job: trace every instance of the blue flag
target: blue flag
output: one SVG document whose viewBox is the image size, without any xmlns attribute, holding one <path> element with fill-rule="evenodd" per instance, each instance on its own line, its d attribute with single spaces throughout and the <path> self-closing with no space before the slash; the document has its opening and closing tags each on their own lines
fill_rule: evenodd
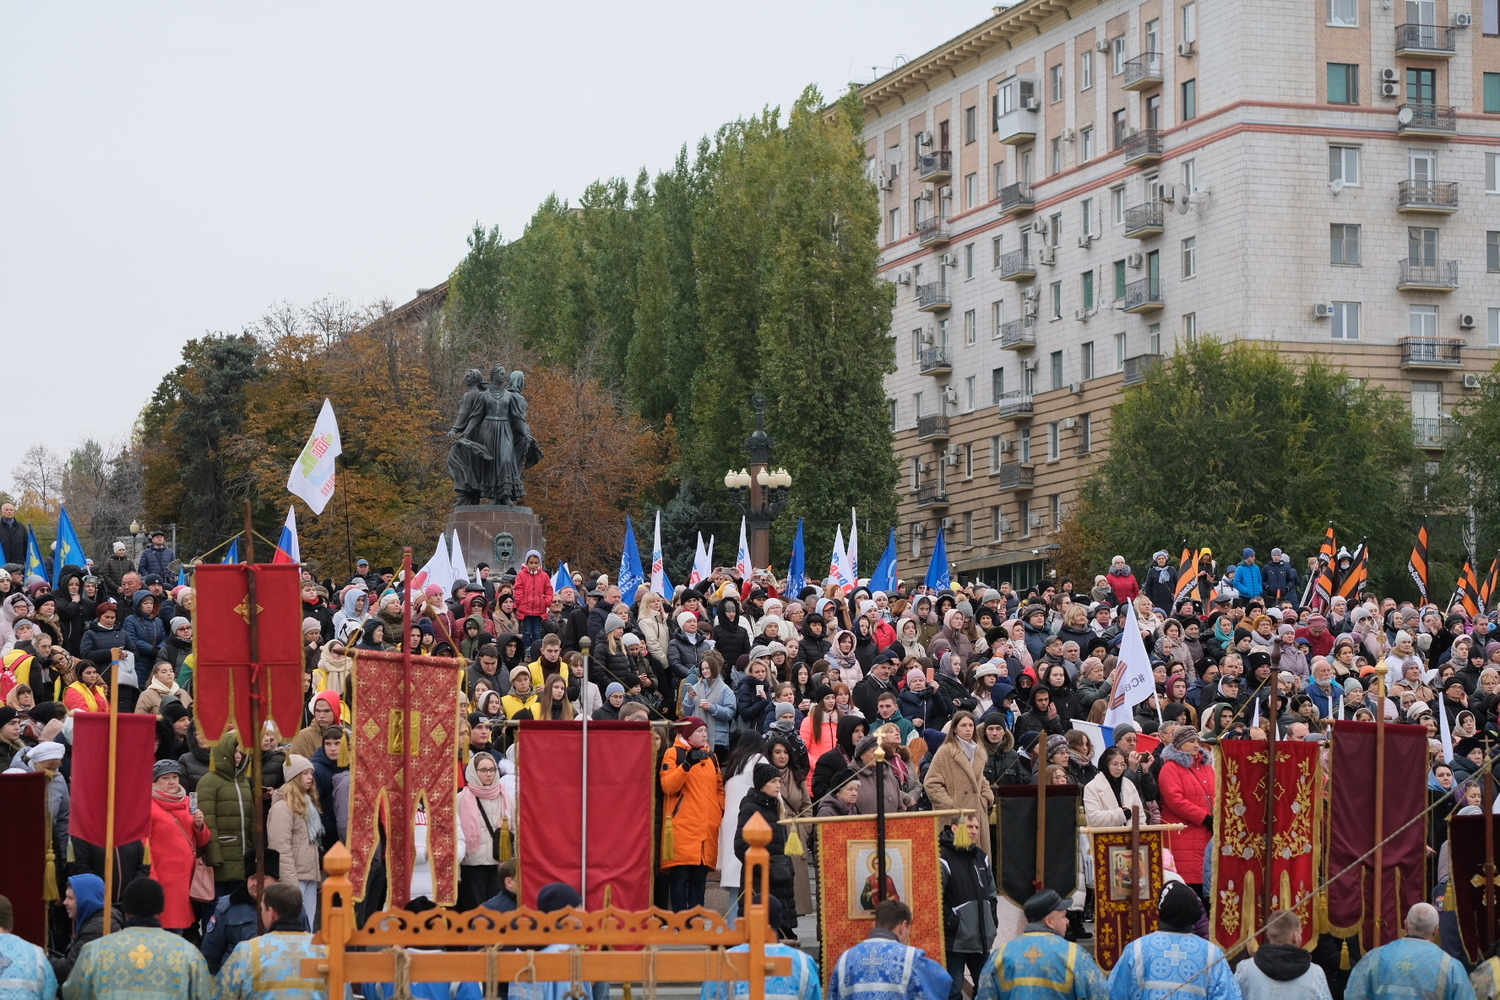
<svg viewBox="0 0 1500 1000">
<path fill-rule="evenodd" d="M 27 529 L 28 533 L 25 576 L 31 576 L 46 577 L 45 565 L 39 545 L 31 525 L 28 522 Z"/>
<path fill-rule="evenodd" d="M 945 533 L 940 526 L 925 581 L 927 587 L 935 589 L 948 589 L 950 585 L 950 575 L 946 551 Z"/>
<path fill-rule="evenodd" d="M 784 593 L 791 599 L 795 599 L 801 590 L 806 586 L 805 565 L 805 549 L 803 519 L 799 517 L 797 529 L 789 562 Z"/>
<path fill-rule="evenodd" d="M 878 590 L 885 591 L 888 595 L 896 592 L 898 580 L 897 575 L 897 545 L 895 529 L 891 528 L 889 535 L 888 544 L 870 577 L 869 585 L 872 591 Z"/>
<path fill-rule="evenodd" d="M 552 579 L 552 583 L 555 594 L 560 592 L 563 587 L 571 587 L 576 589 L 575 585 L 573 581 L 571 571 L 567 563 L 564 561 L 560 562 L 558 570 Z"/>
<path fill-rule="evenodd" d="M 61 586 L 61 573 L 64 566 L 70 564 L 82 567 L 86 565 L 83 547 L 65 507 L 60 507 L 52 584 L 54 588 Z"/>
<path fill-rule="evenodd" d="M 640 585 L 646 582 L 641 563 L 631 518 L 627 514 L 624 544 L 619 570 L 617 576 L 617 583 L 621 590 L 623 602 L 633 603 L 636 590 Z"/>
<path fill-rule="evenodd" d="M 179 566 L 178 586 L 186 586 L 188 582 L 185 571 L 185 564 Z"/>
<path fill-rule="evenodd" d="M 239 561 L 239 538 L 237 535 L 230 544 L 222 561 L 223 564 L 237 564 Z"/>
</svg>

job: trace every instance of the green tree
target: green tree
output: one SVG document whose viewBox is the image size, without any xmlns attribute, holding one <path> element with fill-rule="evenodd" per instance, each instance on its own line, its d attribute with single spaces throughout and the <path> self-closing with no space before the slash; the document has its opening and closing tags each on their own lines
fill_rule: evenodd
<svg viewBox="0 0 1500 1000">
<path fill-rule="evenodd" d="M 1114 408 L 1110 455 L 1085 479 L 1065 531 L 1060 571 L 1078 579 L 1102 571 L 1112 553 L 1142 565 L 1156 549 L 1167 548 L 1174 562 L 1183 544 L 1212 547 L 1222 566 L 1239 561 L 1237 553 L 1249 545 L 1264 556 L 1273 545 L 1283 548 L 1301 569 L 1301 558 L 1315 554 L 1329 520 L 1350 548 L 1367 537 L 1372 557 L 1371 578 L 1375 590 L 1405 595 L 1414 588 L 1405 568 L 1421 506 L 1412 475 L 1421 458 L 1413 444 L 1410 413 L 1400 400 L 1383 390 L 1352 383 L 1344 372 L 1315 359 L 1302 364 L 1289 363 L 1272 348 L 1241 341 L 1226 344 L 1208 337 L 1187 345 L 1155 369 Z"/>
<path fill-rule="evenodd" d="M 459 357 L 475 349 L 497 342 L 505 328 L 504 283 L 507 246 L 503 243 L 497 226 L 488 230 L 476 223 L 467 240 L 469 252 L 450 275 L 448 296 L 444 304 L 444 326 L 448 333 L 450 346 Z"/>
</svg>

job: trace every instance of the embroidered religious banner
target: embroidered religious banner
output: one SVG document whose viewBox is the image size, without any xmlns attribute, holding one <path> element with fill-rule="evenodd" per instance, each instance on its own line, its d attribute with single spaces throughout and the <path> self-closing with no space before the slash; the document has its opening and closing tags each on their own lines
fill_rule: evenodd
<svg viewBox="0 0 1500 1000">
<path fill-rule="evenodd" d="M 1163 887 L 1163 858 L 1160 831 L 1143 831 L 1138 834 L 1135 868 L 1131 862 L 1131 835 L 1128 831 L 1092 834 L 1092 853 L 1095 877 L 1095 931 L 1094 952 L 1097 963 L 1105 971 L 1112 969 L 1126 945 L 1157 927 L 1157 903 Z M 1131 914 L 1131 895 L 1134 891 L 1139 904 L 1139 925 L 1133 922 Z"/>
<path fill-rule="evenodd" d="M 1037 786 L 1001 786 L 996 789 L 999 822 L 995 826 L 997 833 L 996 871 L 999 891 L 1019 907 L 1040 889 L 1052 889 L 1066 897 L 1077 888 L 1079 788 L 1070 784 L 1046 787 L 1047 792 L 1043 854 L 1044 876 L 1039 885 L 1037 878 L 1038 799 Z"/>
<path fill-rule="evenodd" d="M 872 929 L 881 884 L 878 868 L 879 845 L 875 818 L 868 816 L 824 819 L 818 826 L 821 967 L 827 979 L 842 953 L 865 939 Z M 886 816 L 884 897 L 907 903 L 913 914 L 909 943 L 940 963 L 945 962 L 940 864 L 937 843 L 942 820 L 925 813 L 903 813 Z"/>
<path fill-rule="evenodd" d="M 1230 740 L 1217 745 L 1220 791 L 1215 807 L 1212 871 L 1210 940 L 1228 951 L 1268 921 L 1270 914 L 1264 910 L 1266 881 L 1272 884 L 1272 910 L 1290 909 L 1318 884 L 1316 845 L 1320 843 L 1321 799 L 1320 744 L 1290 740 L 1266 741 Z M 1310 946 L 1318 934 L 1310 903 L 1298 909 L 1303 921 L 1303 946 Z M 1275 749 L 1271 838 L 1267 839 L 1267 790 L 1272 745 Z"/>
<path fill-rule="evenodd" d="M 5 863 L 0 865 L 0 893 L 12 902 L 14 922 L 11 932 L 41 948 L 47 947 L 47 922 L 48 908 L 45 889 L 51 822 L 46 806 L 49 780 L 63 781 L 61 777 L 51 779 L 39 773 L 9 773 L 0 775 L 0 815 L 5 816 Z M 53 854 L 53 870 L 57 868 L 66 856 L 66 846 L 61 846 Z"/>
<path fill-rule="evenodd" d="M 1497 926 L 1500 926 L 1500 865 L 1490 868 L 1495 859 L 1486 860 L 1485 816 L 1481 815 L 1453 816 L 1449 819 L 1449 837 L 1451 869 L 1450 884 L 1452 895 L 1449 908 L 1455 912 L 1464 947 L 1473 963 L 1481 962 L 1492 943 L 1489 937 L 1486 898 L 1486 882 L 1490 883 L 1490 900 L 1497 909 Z M 1500 854 L 1500 816 L 1492 814 L 1489 818 L 1493 830 L 1491 843 L 1496 854 Z"/>
<path fill-rule="evenodd" d="M 1360 934 L 1361 953 L 1403 935 L 1404 917 L 1411 906 L 1426 899 L 1425 827 L 1417 818 L 1427 809 L 1427 780 L 1428 738 L 1424 727 L 1387 724 L 1384 728 L 1384 793 L 1382 822 L 1376 824 L 1376 723 L 1342 721 L 1333 723 L 1332 759 L 1330 764 L 1329 843 L 1326 864 L 1327 892 L 1319 897 L 1318 930 L 1344 939 Z M 1376 907 L 1375 843 L 1405 829 L 1383 846 L 1379 914 Z"/>
<path fill-rule="evenodd" d="M 284 734 L 301 729 L 304 661 L 301 640 L 302 607 L 300 589 L 300 567 L 294 564 L 200 564 L 194 573 L 194 634 L 195 638 L 194 713 L 199 730 L 207 742 L 217 741 L 228 727 L 248 732 L 251 720 L 250 699 L 258 695 L 261 699 L 260 718 L 273 720 Z M 250 637 L 249 577 L 251 568 L 255 571 L 257 644 L 253 659 Z"/>
<path fill-rule="evenodd" d="M 353 732 L 348 836 L 353 865 L 350 874 L 356 899 L 364 899 L 366 880 L 383 832 L 388 889 L 384 906 L 404 907 L 410 900 L 411 875 L 415 859 L 414 825 L 418 808 L 425 808 L 428 834 L 426 844 L 432 875 L 432 900 L 441 906 L 456 904 L 458 875 L 456 797 L 458 793 L 458 736 L 461 728 L 460 685 L 463 660 L 353 649 L 353 680 L 359 707 Z"/>
<path fill-rule="evenodd" d="M 546 830 L 545 835 L 519 838 L 522 905 L 535 906 L 538 889 L 556 881 L 583 888 L 585 909 L 602 909 L 606 897 L 615 909 L 647 910 L 652 903 L 653 849 L 653 803 L 656 785 L 652 738 L 649 722 L 589 722 L 587 760 L 585 764 L 583 726 L 575 721 L 523 721 L 519 727 L 517 754 L 520 830 Z M 542 790 L 541 794 L 523 794 L 527 790 Z"/>
</svg>

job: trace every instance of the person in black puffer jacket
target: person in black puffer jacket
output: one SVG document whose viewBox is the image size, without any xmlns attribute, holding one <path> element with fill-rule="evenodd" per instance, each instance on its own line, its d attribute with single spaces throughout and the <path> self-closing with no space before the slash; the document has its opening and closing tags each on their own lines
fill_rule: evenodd
<svg viewBox="0 0 1500 1000">
<path fill-rule="evenodd" d="M 810 613 L 804 617 L 801 628 L 801 638 L 798 649 L 798 660 L 811 664 L 826 658 L 831 642 L 827 634 L 826 622 L 822 614 Z"/>
<path fill-rule="evenodd" d="M 723 598 L 718 607 L 718 613 L 712 631 L 712 637 L 715 643 L 715 649 L 723 656 L 726 663 L 735 663 L 741 655 L 749 654 L 753 644 L 749 633 L 742 625 L 742 612 L 738 600 L 730 596 Z"/>
<path fill-rule="evenodd" d="M 756 764 L 752 774 L 753 787 L 741 801 L 734 840 L 735 855 L 743 862 L 749 845 L 744 836 L 744 826 L 753 815 L 760 814 L 772 830 L 772 841 L 766 846 L 770 854 L 770 892 L 781 902 L 782 926 L 777 929 L 783 940 L 796 940 L 795 930 L 796 918 L 793 863 L 784 850 L 789 828 L 780 823 L 779 797 L 781 792 L 781 770 L 768 763 Z M 742 893 L 741 908 L 742 915 L 746 897 Z"/>
<path fill-rule="evenodd" d="M 840 717 L 837 727 L 836 746 L 822 754 L 814 764 L 812 783 L 812 789 L 815 802 L 822 799 L 832 791 L 834 780 L 838 773 L 854 765 L 854 753 L 856 745 L 868 732 L 868 726 L 863 718 L 850 715 Z"/>
</svg>

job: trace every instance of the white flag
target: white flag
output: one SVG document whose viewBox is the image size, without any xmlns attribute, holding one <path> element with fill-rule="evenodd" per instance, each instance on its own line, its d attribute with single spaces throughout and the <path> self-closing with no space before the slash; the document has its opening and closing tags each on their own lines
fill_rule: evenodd
<svg viewBox="0 0 1500 1000">
<path fill-rule="evenodd" d="M 451 547 L 449 551 L 449 559 L 453 572 L 453 581 L 461 580 L 468 581 L 472 578 L 468 571 L 465 557 L 460 545 L 458 533 L 456 528 L 453 533 Z"/>
<path fill-rule="evenodd" d="M 289 475 L 287 487 L 292 494 L 304 500 L 314 513 L 320 515 L 325 508 L 335 489 L 335 459 L 341 452 L 341 442 L 335 414 L 330 401 L 326 397 L 312 433 L 294 464 Z"/>
<path fill-rule="evenodd" d="M 858 554 L 857 513 L 855 508 L 851 507 L 851 530 L 846 551 L 851 584 L 857 584 L 858 568 Z"/>
<path fill-rule="evenodd" d="M 842 532 L 842 526 L 838 525 L 836 529 L 836 535 L 831 556 L 828 577 L 842 586 L 846 581 L 843 575 L 844 566 L 847 560 L 847 555 Z"/>
<path fill-rule="evenodd" d="M 1122 628 L 1119 662 L 1115 672 L 1108 710 L 1103 721 L 1104 729 L 1133 721 L 1133 708 L 1155 692 L 1155 681 L 1149 657 L 1146 653 L 1133 603 L 1127 602 L 1126 620 Z"/>
<path fill-rule="evenodd" d="M 665 583 L 664 562 L 660 531 L 660 508 L 656 512 L 649 585 L 652 592 L 665 597 L 670 595 L 665 594 Z"/>
<path fill-rule="evenodd" d="M 413 581 L 413 590 L 433 583 L 443 588 L 444 596 L 449 592 L 455 579 L 446 542 L 444 536 L 440 535 L 434 555 L 420 568 Z"/>
<path fill-rule="evenodd" d="M 749 580 L 753 573 L 753 569 L 746 531 L 746 520 L 742 515 L 742 520 L 736 566 L 736 570 L 742 580 Z"/>
<path fill-rule="evenodd" d="M 1257 699 L 1253 704 L 1253 712 L 1250 724 L 1252 729 L 1260 727 L 1260 717 L 1259 702 Z"/>
<path fill-rule="evenodd" d="M 1440 726 L 1440 739 L 1443 755 L 1443 762 L 1451 761 L 1454 757 L 1454 750 L 1450 724 L 1447 711 L 1441 695 L 1438 699 L 1438 711 Z"/>
<path fill-rule="evenodd" d="M 697 537 L 693 567 L 688 582 L 688 586 L 695 586 L 700 582 L 708 577 L 712 572 L 709 556 L 705 549 L 703 540 L 699 531 Z"/>
</svg>

